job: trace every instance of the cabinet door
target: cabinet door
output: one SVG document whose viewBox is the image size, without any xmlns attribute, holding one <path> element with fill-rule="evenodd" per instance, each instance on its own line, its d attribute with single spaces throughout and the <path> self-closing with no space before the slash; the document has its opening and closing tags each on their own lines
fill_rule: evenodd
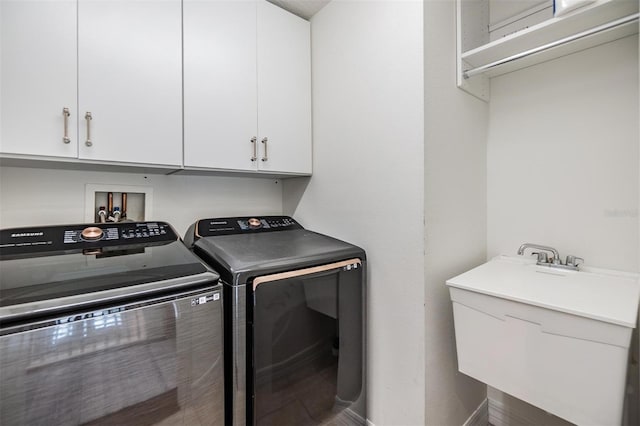
<svg viewBox="0 0 640 426">
<path fill-rule="evenodd" d="M 255 170 L 257 161 L 252 160 L 255 143 L 251 139 L 257 136 L 256 61 L 256 3 L 252 1 L 222 0 L 184 0 L 184 166 L 245 170 Z"/>
<path fill-rule="evenodd" d="M 79 117 L 80 139 L 79 149 L 80 159 L 174 165 L 182 165 L 182 111 L 181 0 L 78 0 Z M 91 121 L 86 118 L 86 112 L 91 113 Z"/>
<path fill-rule="evenodd" d="M 77 157 L 76 118 L 77 114 L 76 29 L 77 9 L 75 0 L 43 1 L 1 0 L 0 8 L 0 151 L 5 153 L 65 157 Z M 67 119 L 68 139 L 66 144 L 64 138 L 65 116 L 63 108 L 70 109 Z"/>
<path fill-rule="evenodd" d="M 258 6 L 257 32 L 258 48 L 258 140 L 260 144 L 259 168 L 266 171 L 300 173 L 311 173 L 311 89 L 310 50 L 310 23 L 265 1 L 259 1 Z M 262 142 L 264 138 L 268 139 L 266 144 Z"/>
</svg>

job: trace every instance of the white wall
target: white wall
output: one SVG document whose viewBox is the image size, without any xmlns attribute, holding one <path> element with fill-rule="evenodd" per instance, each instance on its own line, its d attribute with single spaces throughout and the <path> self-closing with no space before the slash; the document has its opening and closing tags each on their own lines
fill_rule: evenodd
<svg viewBox="0 0 640 426">
<path fill-rule="evenodd" d="M 361 245 L 367 252 L 369 265 L 368 298 L 368 419 L 377 425 L 424 425 L 425 375 L 424 318 L 424 233 L 423 142 L 424 138 L 423 75 L 423 1 L 364 1 L 334 0 L 312 18 L 312 60 L 314 163 L 314 177 L 284 182 L 284 211 L 293 214 L 304 226 Z"/>
<path fill-rule="evenodd" d="M 558 249 L 562 255 L 574 254 L 585 258 L 585 265 L 631 271 L 640 271 L 640 249 L 638 211 L 639 204 L 638 39 L 637 35 L 495 78 L 491 81 L 491 94 L 487 161 L 488 237 L 488 258 L 500 253 L 514 255 L 520 244 L 528 242 L 550 245 Z M 636 392 L 635 407 L 628 412 L 637 419 L 638 396 Z M 636 339 L 633 347 L 637 356 L 638 348 Z M 541 419 L 549 418 L 540 412 Z"/>
<path fill-rule="evenodd" d="M 424 18 L 425 68 L 425 203 L 426 229 L 425 281 L 426 319 L 426 425 L 462 425 L 486 397 L 486 386 L 458 372 L 455 345 L 452 306 L 444 281 L 484 262 L 486 257 L 486 140 L 489 105 L 456 88 L 456 71 L 455 2 L 446 0 L 427 0 L 425 4 Z"/>
<path fill-rule="evenodd" d="M 488 255 L 507 254 L 514 255 L 520 244 L 527 242 L 551 245 L 564 254 L 574 254 L 584 258 L 586 265 L 631 271 L 639 271 L 638 219 L 638 38 L 634 36 L 492 79 L 488 148 Z"/>
<path fill-rule="evenodd" d="M 153 192 L 152 220 L 168 221 L 183 236 L 186 228 L 198 218 L 240 215 L 267 214 L 282 214 L 282 184 L 270 179 L 236 177 L 159 175 L 136 173 L 123 173 L 59 170 L 11 167 L 1 167 L 0 172 L 0 228 L 23 226 L 78 223 L 85 223 L 85 184 L 106 184 L 151 187 Z"/>
</svg>

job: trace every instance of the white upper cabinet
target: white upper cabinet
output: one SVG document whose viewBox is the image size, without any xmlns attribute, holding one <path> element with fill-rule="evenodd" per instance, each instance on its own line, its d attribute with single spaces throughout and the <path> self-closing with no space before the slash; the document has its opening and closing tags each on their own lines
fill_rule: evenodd
<svg viewBox="0 0 640 426">
<path fill-rule="evenodd" d="M 302 175 L 311 173 L 311 104 L 310 23 L 263 0 L 0 0 L 0 38 L 0 154 L 111 163 L 134 164 Z"/>
<path fill-rule="evenodd" d="M 181 47 L 182 39 L 181 0 L 78 0 L 78 64 L 80 159 L 170 165 L 182 165 L 182 74 Z"/>
<path fill-rule="evenodd" d="M 256 16 L 256 3 L 251 1 L 183 0 L 184 14 L 184 160 L 185 166 L 241 170 L 256 170 L 256 163 L 253 152 L 257 147 L 252 139 L 257 137 Z"/>
<path fill-rule="evenodd" d="M 254 170 L 288 174 L 311 174 L 311 97 L 310 74 L 310 27 L 308 22 L 264 1 L 184 0 L 184 166 L 236 170 Z"/>
<path fill-rule="evenodd" d="M 1 0 L 0 8 L 0 152 L 7 154 L 19 154 L 61 157 L 77 157 L 77 88 L 76 1 L 45 1 Z M 67 132 L 65 140 L 65 119 Z M 62 112 L 66 107 L 68 114 Z"/>
<path fill-rule="evenodd" d="M 258 42 L 258 129 L 260 148 L 260 167 L 264 170 L 278 172 L 311 173 L 312 163 L 311 122 L 311 83 L 310 28 L 309 22 L 288 13 L 268 2 L 258 2 L 257 38 Z"/>
<path fill-rule="evenodd" d="M 1 0 L 0 5 L 1 35 L 0 153 L 41 157 L 58 157 L 113 162 L 182 166 L 182 125 L 181 0 L 62 0 L 50 1 Z"/>
</svg>

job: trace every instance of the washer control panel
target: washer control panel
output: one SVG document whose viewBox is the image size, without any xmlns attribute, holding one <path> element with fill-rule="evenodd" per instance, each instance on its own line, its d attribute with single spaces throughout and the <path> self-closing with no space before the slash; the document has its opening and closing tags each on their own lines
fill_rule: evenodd
<svg viewBox="0 0 640 426">
<path fill-rule="evenodd" d="M 285 216 L 263 216 L 261 217 L 242 217 L 220 218 L 203 219 L 197 222 L 197 226 L 195 227 L 196 237 L 207 237 L 211 236 L 267 232 L 282 231 L 298 229 L 305 229 L 291 217 Z"/>
<path fill-rule="evenodd" d="M 162 222 L 124 222 L 120 223 L 64 225 L 60 226 L 20 228 L 1 230 L 0 235 L 0 252 L 2 256 L 16 254 L 74 250 L 79 249 L 92 249 L 116 246 L 174 241 L 178 240 L 178 236 L 169 224 Z"/>
<path fill-rule="evenodd" d="M 68 244 L 72 243 L 119 240 L 126 244 L 131 244 L 142 243 L 151 240 L 156 241 L 173 240 L 177 239 L 170 226 L 166 223 L 154 222 L 140 222 L 130 223 L 125 222 L 118 224 L 93 225 L 83 228 L 74 228 L 65 230 L 64 235 L 64 243 Z"/>
</svg>

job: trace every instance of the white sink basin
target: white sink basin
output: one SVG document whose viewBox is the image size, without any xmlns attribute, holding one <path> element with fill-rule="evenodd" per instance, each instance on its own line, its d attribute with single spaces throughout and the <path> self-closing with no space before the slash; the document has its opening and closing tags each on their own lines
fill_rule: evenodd
<svg viewBox="0 0 640 426">
<path fill-rule="evenodd" d="M 447 281 L 446 285 L 542 307 L 634 328 L 636 324 L 640 287 L 637 274 L 590 268 L 584 268 L 579 271 L 566 270 L 537 265 L 534 259 L 518 257 L 499 256 L 486 263 Z"/>
<path fill-rule="evenodd" d="M 574 423 L 581 425 L 621 425 L 628 356 L 632 330 L 636 325 L 640 288 L 637 274 L 585 268 L 577 272 L 536 265 L 534 260 L 518 257 L 499 256 L 480 266 L 447 281 L 453 306 L 459 371 Z"/>
</svg>

